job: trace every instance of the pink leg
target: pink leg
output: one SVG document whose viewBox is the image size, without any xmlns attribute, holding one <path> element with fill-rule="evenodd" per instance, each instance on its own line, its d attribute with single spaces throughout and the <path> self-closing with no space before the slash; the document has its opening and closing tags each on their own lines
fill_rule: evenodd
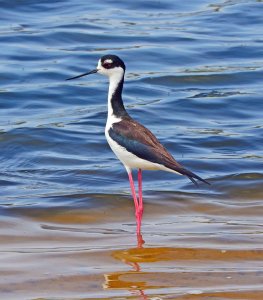
<svg viewBox="0 0 263 300">
<path fill-rule="evenodd" d="M 139 210 L 141 213 L 141 218 L 143 214 L 143 204 L 142 189 L 142 171 L 140 168 L 138 171 L 138 180 L 139 196 Z"/>
<path fill-rule="evenodd" d="M 142 214 L 140 206 L 140 197 L 139 200 L 137 198 L 132 175 L 132 173 L 129 169 L 128 174 L 129 180 L 130 182 L 131 190 L 134 201 L 135 209 L 135 213 L 137 225 L 137 235 L 140 234 L 141 230 L 141 226 Z"/>
<path fill-rule="evenodd" d="M 141 224 L 143 213 L 143 206 L 142 189 L 142 171 L 140 168 L 138 171 L 138 187 L 139 191 L 138 212 L 140 222 Z"/>
<path fill-rule="evenodd" d="M 128 171 L 128 175 L 131 189 L 132 194 L 134 201 L 135 208 L 136 212 L 137 212 L 139 204 L 138 201 L 136 194 L 136 193 L 133 180 L 132 174 L 131 170 L 129 173 Z"/>
<path fill-rule="evenodd" d="M 137 231 L 137 248 L 143 248 L 143 245 L 145 242 L 143 239 L 142 235 L 139 231 L 139 234 Z"/>
</svg>

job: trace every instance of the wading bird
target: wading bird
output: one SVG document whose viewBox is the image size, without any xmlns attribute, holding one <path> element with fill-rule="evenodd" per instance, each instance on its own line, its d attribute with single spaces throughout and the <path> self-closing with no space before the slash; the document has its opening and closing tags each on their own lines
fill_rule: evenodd
<svg viewBox="0 0 263 300">
<path fill-rule="evenodd" d="M 122 162 L 128 174 L 130 185 L 135 207 L 135 213 L 137 224 L 137 234 L 141 233 L 141 224 L 143 213 L 142 180 L 142 170 L 160 170 L 185 175 L 196 185 L 196 179 L 205 183 L 209 184 L 208 182 L 187 169 L 176 161 L 173 157 L 150 131 L 145 127 L 136 121 L 129 115 L 124 106 L 122 98 L 122 93 L 124 81 L 125 70 L 126 68 L 124 63 L 117 55 L 105 55 L 99 59 L 97 68 L 89 72 L 73 77 L 66 79 L 69 80 L 76 79 L 90 74 L 97 73 L 108 76 L 109 78 L 108 103 L 108 113 L 105 131 L 106 138 L 112 150 L 120 161 Z M 138 169 L 138 199 L 137 197 L 132 174 L 132 169 Z"/>
</svg>

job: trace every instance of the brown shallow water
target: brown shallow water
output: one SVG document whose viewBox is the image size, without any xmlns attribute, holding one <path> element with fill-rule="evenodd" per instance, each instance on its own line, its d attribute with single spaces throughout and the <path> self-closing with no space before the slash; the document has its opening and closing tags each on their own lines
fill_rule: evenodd
<svg viewBox="0 0 263 300">
<path fill-rule="evenodd" d="M 262 210 L 256 204 L 257 200 L 229 200 L 230 203 L 224 205 L 224 199 L 208 199 L 199 193 L 185 199 L 185 195 L 156 193 L 145 197 L 146 209 L 143 225 L 143 238 L 145 243 L 139 247 L 135 232 L 135 227 L 133 215 L 133 204 L 129 197 L 119 195 L 97 196 L 104 204 L 99 208 L 89 208 L 79 209 L 71 208 L 25 209 L 7 208 L 5 217 L 1 219 L 0 233 L 1 249 L 0 263 L 1 267 L 0 290 L 2 299 L 176 299 L 263 299 L 263 251 L 262 247 L 263 235 Z"/>
</svg>

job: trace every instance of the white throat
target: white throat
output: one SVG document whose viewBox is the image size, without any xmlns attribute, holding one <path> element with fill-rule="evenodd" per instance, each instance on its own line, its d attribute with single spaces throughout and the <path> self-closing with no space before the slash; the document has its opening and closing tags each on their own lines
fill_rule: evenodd
<svg viewBox="0 0 263 300">
<path fill-rule="evenodd" d="M 106 130 L 107 132 L 107 128 L 111 127 L 112 124 L 121 120 L 120 118 L 116 117 L 113 113 L 112 103 L 111 101 L 114 94 L 124 75 L 124 69 L 120 67 L 116 67 L 111 69 L 107 69 L 102 66 L 101 61 L 102 60 L 99 60 L 97 68 L 99 74 L 105 75 L 105 76 L 109 77 L 108 101 L 108 114 L 107 119 Z"/>
</svg>

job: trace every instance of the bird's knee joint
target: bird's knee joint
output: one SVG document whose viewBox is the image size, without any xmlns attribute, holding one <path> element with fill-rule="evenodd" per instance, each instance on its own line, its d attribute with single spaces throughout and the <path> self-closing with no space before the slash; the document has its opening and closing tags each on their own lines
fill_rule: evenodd
<svg viewBox="0 0 263 300">
<path fill-rule="evenodd" d="M 143 208 L 138 208 L 138 209 L 135 213 L 135 215 L 138 219 L 138 217 L 142 217 L 143 213 Z"/>
</svg>

